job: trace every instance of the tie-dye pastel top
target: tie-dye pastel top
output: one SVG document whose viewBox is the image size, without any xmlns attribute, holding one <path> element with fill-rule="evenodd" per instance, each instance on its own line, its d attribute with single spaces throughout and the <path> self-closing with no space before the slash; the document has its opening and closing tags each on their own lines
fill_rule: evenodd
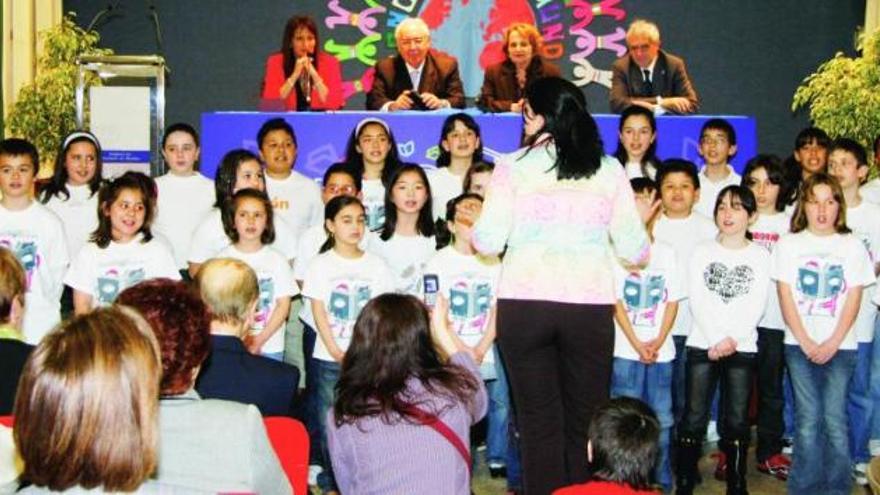
<svg viewBox="0 0 880 495">
<path fill-rule="evenodd" d="M 617 258 L 635 264 L 647 260 L 650 243 L 636 207 L 633 193 L 623 168 L 613 158 L 603 157 L 599 170 L 589 179 L 558 180 L 552 166 L 555 162 L 555 147 L 551 146 L 538 146 L 525 155 L 523 149 L 501 157 L 496 164 L 480 218 L 475 228 L 473 239 L 475 248 L 484 254 L 498 254 L 507 246 L 498 293 L 499 299 L 524 299 L 586 304 L 611 304 L 615 302 L 613 268 Z"/>
</svg>

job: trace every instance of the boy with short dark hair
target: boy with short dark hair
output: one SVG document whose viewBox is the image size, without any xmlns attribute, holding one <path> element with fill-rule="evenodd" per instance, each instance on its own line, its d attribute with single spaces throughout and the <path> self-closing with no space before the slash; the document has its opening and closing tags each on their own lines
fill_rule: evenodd
<svg viewBox="0 0 880 495">
<path fill-rule="evenodd" d="M 658 493 L 652 487 L 650 477 L 658 451 L 658 442 L 660 426 L 656 416 L 646 404 L 636 399 L 621 397 L 610 401 L 596 411 L 588 429 L 587 455 L 594 479 L 584 484 L 574 485 L 554 491 L 554 495 L 643 495 Z"/>
<path fill-rule="evenodd" d="M 700 188 L 700 198 L 695 207 L 698 212 L 707 217 L 712 218 L 716 197 L 721 190 L 730 185 L 737 185 L 741 182 L 741 178 L 729 164 L 729 160 L 736 154 L 737 149 L 735 129 L 728 121 L 718 118 L 714 118 L 705 122 L 701 130 L 699 151 L 705 162 L 699 174 Z"/>
<path fill-rule="evenodd" d="M 0 201 L 0 245 L 9 249 L 15 254 L 25 271 L 27 283 L 26 304 L 23 323 L 23 332 L 27 343 L 37 344 L 47 332 L 60 321 L 60 298 L 63 287 L 62 280 L 69 261 L 65 235 L 61 221 L 46 207 L 33 199 L 33 185 L 39 169 L 39 155 L 34 145 L 23 139 L 11 138 L 0 141 L 0 191 L 4 197 Z"/>
</svg>

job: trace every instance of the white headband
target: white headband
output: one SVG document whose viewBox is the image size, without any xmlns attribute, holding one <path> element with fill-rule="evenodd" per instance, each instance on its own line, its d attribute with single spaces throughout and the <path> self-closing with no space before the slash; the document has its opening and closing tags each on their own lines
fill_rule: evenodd
<svg viewBox="0 0 880 495">
<path fill-rule="evenodd" d="M 100 145 L 96 137 L 91 133 L 87 131 L 75 131 L 68 135 L 63 142 L 62 149 L 66 149 L 74 139 L 83 138 L 87 139 L 93 143 L 96 148 L 100 149 Z"/>
<path fill-rule="evenodd" d="M 382 126 L 385 130 L 387 135 L 391 137 L 391 132 L 386 122 L 380 119 L 372 117 L 368 117 L 360 121 L 357 125 L 355 129 L 355 139 L 359 136 L 361 131 L 363 127 L 369 124 L 377 124 Z"/>
</svg>

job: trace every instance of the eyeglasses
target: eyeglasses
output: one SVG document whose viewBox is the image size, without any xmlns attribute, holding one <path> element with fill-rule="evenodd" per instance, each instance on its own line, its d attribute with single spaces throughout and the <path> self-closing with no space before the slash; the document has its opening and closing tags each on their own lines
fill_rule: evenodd
<svg viewBox="0 0 880 495">
<path fill-rule="evenodd" d="M 427 37 L 423 36 L 418 37 L 404 38 L 399 40 L 398 45 L 406 47 L 407 46 L 420 46 L 427 41 Z"/>
<path fill-rule="evenodd" d="M 339 186 L 334 184 L 331 184 L 324 187 L 324 191 L 328 192 L 330 194 L 334 194 L 353 195 L 356 193 L 356 189 L 354 186 L 350 185 Z"/>
</svg>

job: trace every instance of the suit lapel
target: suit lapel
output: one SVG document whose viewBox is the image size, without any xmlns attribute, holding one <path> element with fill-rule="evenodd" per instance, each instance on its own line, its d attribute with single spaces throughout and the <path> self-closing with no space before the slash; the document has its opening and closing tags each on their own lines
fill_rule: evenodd
<svg viewBox="0 0 880 495">
<path fill-rule="evenodd" d="M 667 59 L 664 53 L 661 51 L 658 55 L 653 74 L 653 83 L 656 94 L 661 96 L 665 94 L 668 77 L 668 68 Z"/>
<path fill-rule="evenodd" d="M 629 69 L 628 71 L 631 84 L 635 91 L 636 95 L 640 96 L 644 95 L 644 79 L 643 75 L 639 66 L 635 61 L 630 58 L 629 63 Z"/>
<path fill-rule="evenodd" d="M 412 89 L 412 82 L 404 60 L 399 54 L 394 59 L 394 67 L 395 73 L 394 82 L 395 90 L 393 94 L 398 95 L 404 91 Z"/>
<path fill-rule="evenodd" d="M 426 55 L 426 58 L 419 83 L 419 93 L 425 92 L 427 88 L 433 88 L 433 83 L 437 77 L 437 69 L 433 58 L 430 52 Z"/>
</svg>

